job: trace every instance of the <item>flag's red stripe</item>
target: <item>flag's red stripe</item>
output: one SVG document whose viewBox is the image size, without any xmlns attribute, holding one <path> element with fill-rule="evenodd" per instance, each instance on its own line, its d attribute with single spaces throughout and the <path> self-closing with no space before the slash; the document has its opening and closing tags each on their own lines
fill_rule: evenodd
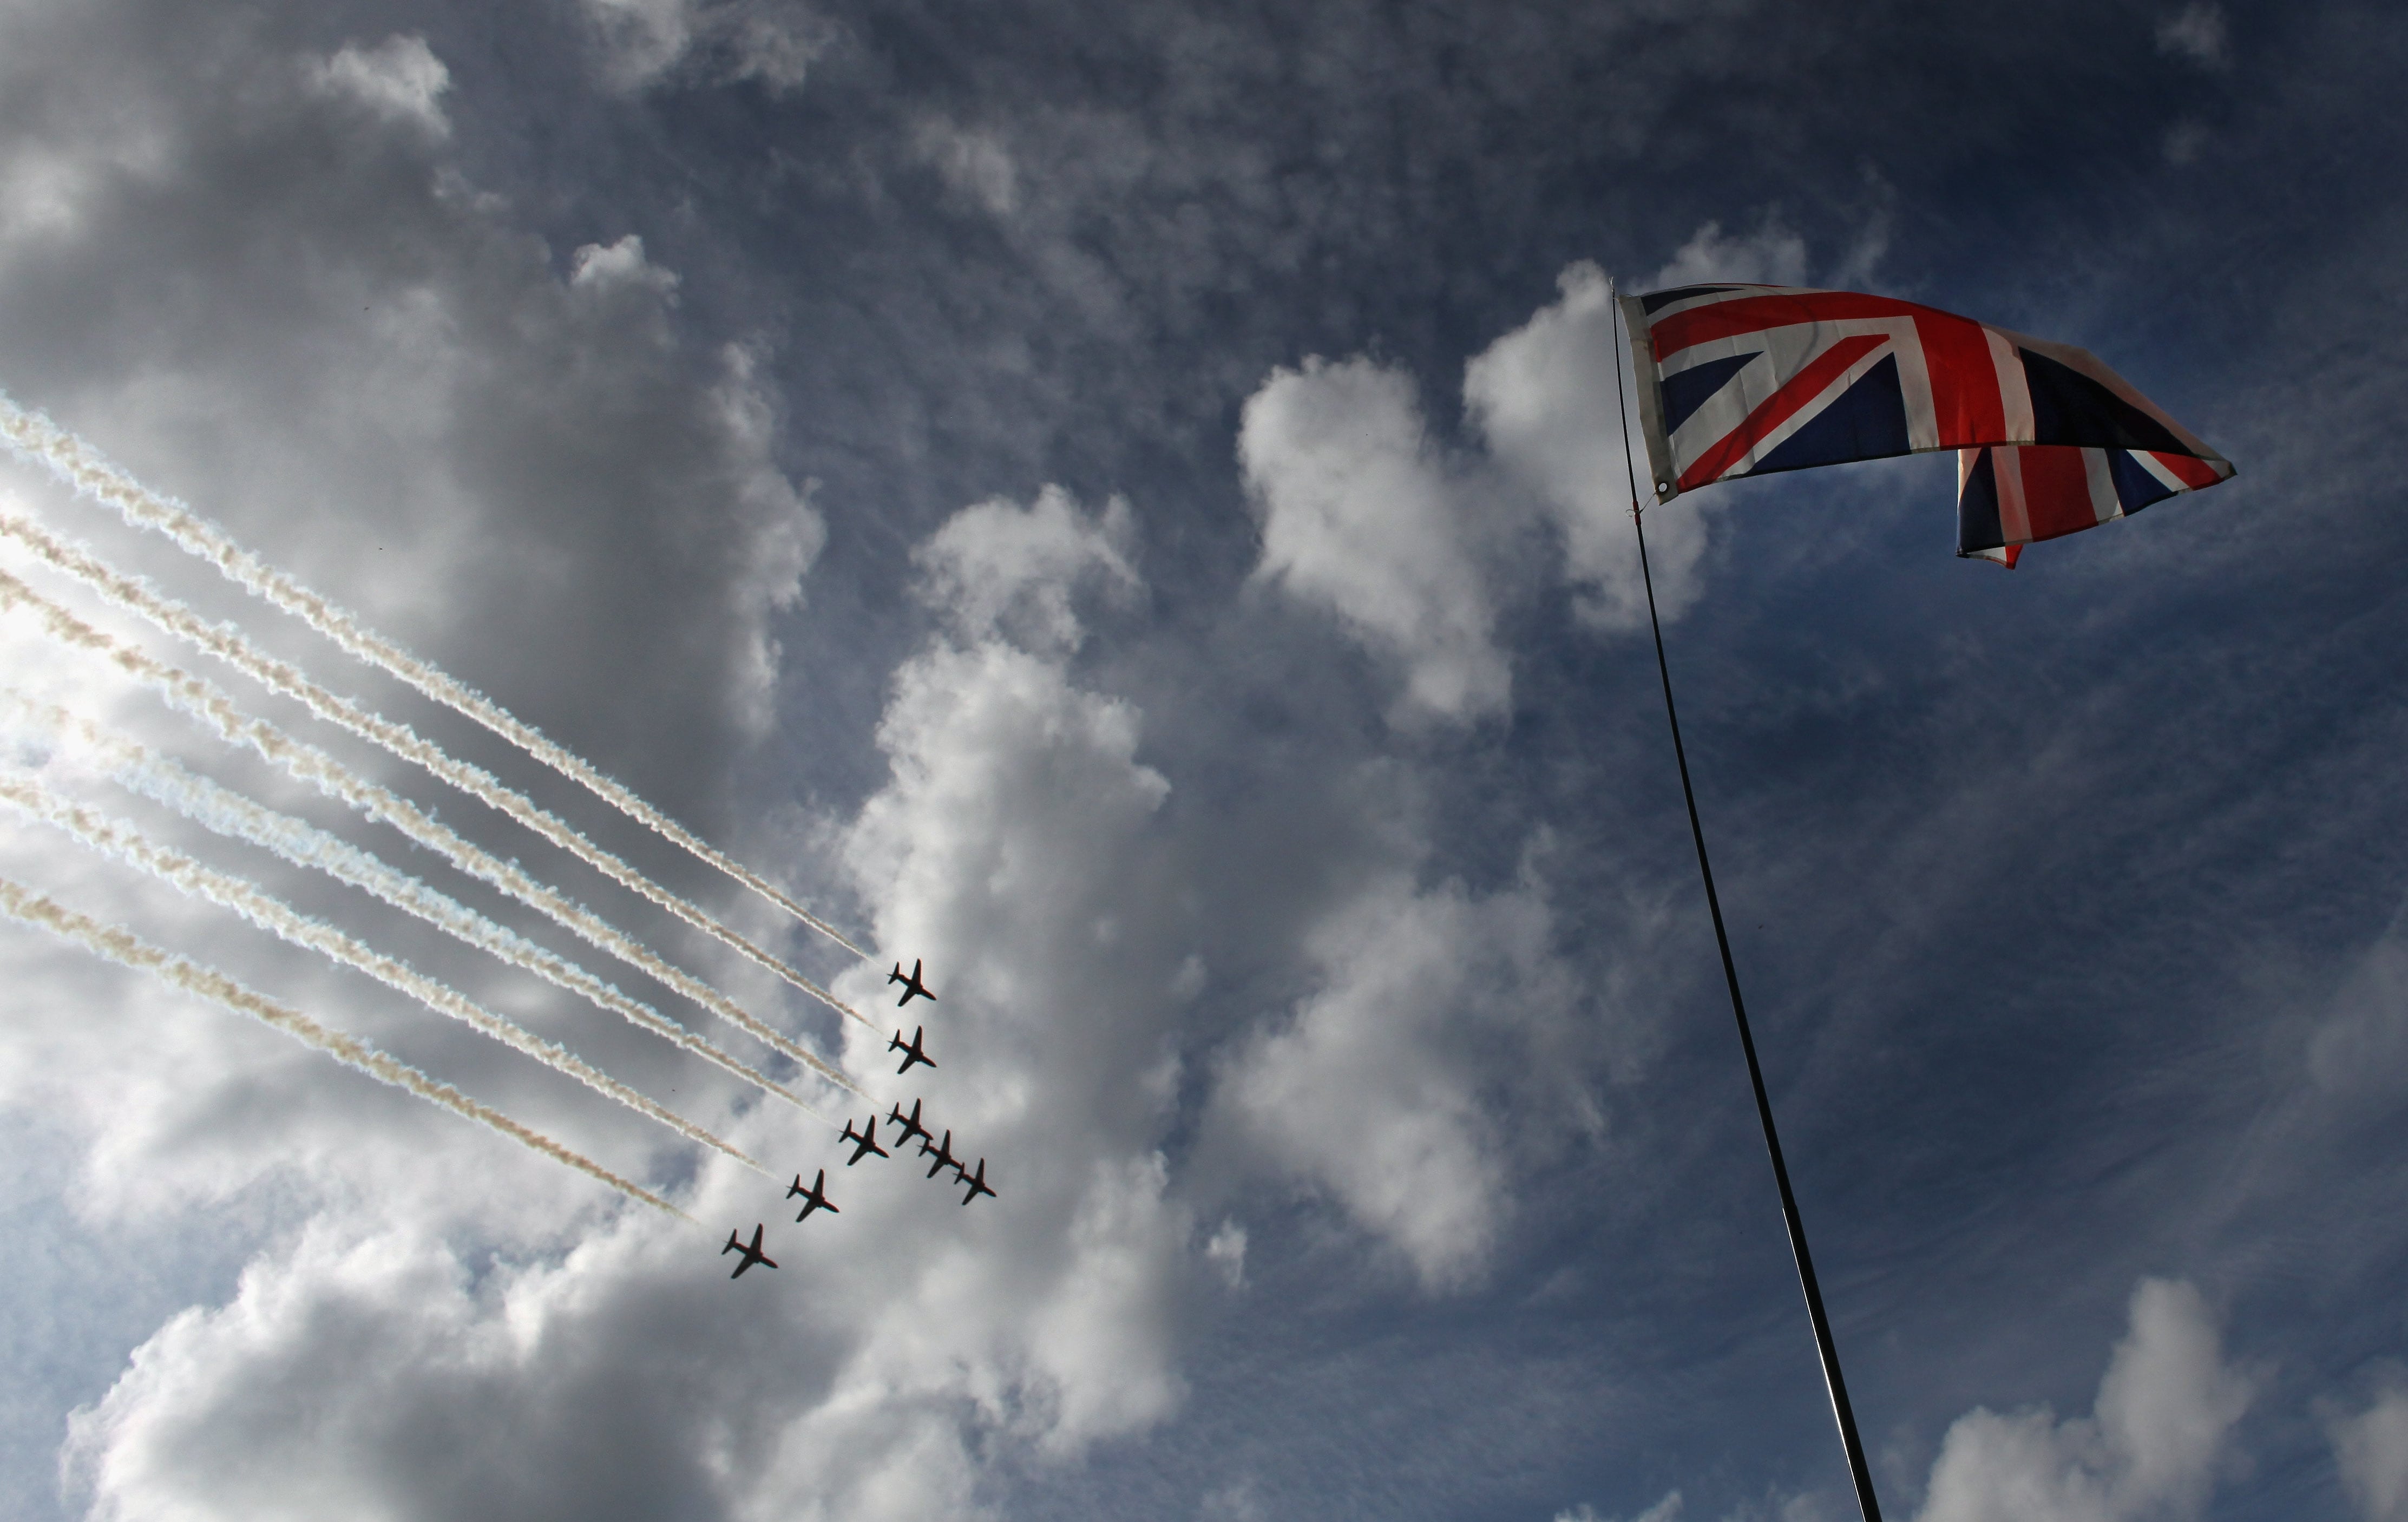
<svg viewBox="0 0 2408 1522">
<path fill-rule="evenodd" d="M 1950 317 L 1935 309 L 1889 298 L 1856 293 L 1830 293 L 1740 297 L 1660 317 L 1649 326 L 1650 340 L 1658 364 L 1684 349 L 1712 339 L 1813 323 L 1903 317 Z"/>
<path fill-rule="evenodd" d="M 2082 447 L 2041 447 L 2020 449 L 2030 538 L 2034 543 L 2096 526 L 2098 522 Z"/>
<path fill-rule="evenodd" d="M 1982 325 L 1970 320 L 1922 310 L 1914 317 L 1930 386 L 1940 448 L 1956 448 L 2005 442 L 2005 418 L 1996 363 Z"/>
<path fill-rule="evenodd" d="M 2187 487 L 2197 489 L 2213 485 L 2224 478 L 2208 463 L 2192 457 L 2152 451 L 2149 456 L 2165 467 Z"/>
<path fill-rule="evenodd" d="M 1688 490 L 1714 480 L 1747 454 L 1764 438 L 1810 403 L 1862 356 L 1889 340 L 1885 334 L 1853 336 L 1840 339 L 1756 408 L 1738 427 L 1706 451 L 1679 479 L 1680 489 Z"/>
</svg>

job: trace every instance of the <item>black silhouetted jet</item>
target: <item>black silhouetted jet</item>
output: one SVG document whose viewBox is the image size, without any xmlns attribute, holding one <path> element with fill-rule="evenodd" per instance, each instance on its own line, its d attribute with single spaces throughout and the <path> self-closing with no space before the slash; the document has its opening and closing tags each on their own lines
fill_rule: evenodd
<svg viewBox="0 0 2408 1522">
<path fill-rule="evenodd" d="M 874 1114 L 865 1122 L 866 1131 L 856 1134 L 849 1119 L 843 1129 L 841 1141 L 856 1143 L 854 1152 L 847 1161 L 848 1168 L 859 1162 L 866 1154 L 873 1153 L 883 1157 L 891 1156 L 886 1149 L 878 1144 L 875 1132 L 876 1119 Z"/>
<path fill-rule="evenodd" d="M 933 1178 L 945 1168 L 952 1167 L 958 1172 L 961 1165 L 950 1154 L 950 1129 L 946 1129 L 940 1143 L 933 1148 L 924 1140 L 921 1149 L 921 1156 L 932 1156 L 936 1159 L 925 1177 Z"/>
<path fill-rule="evenodd" d="M 826 1199 L 823 1193 L 824 1183 L 824 1170 L 821 1169 L 810 1188 L 805 1190 L 797 1174 L 788 1192 L 789 1199 L 798 1195 L 806 1199 L 806 1204 L 796 1218 L 797 1223 L 807 1218 L 814 1210 L 824 1209 L 832 1213 L 840 1213 L 839 1209 Z"/>
<path fill-rule="evenodd" d="M 908 1144 L 915 1135 L 924 1141 L 932 1136 L 921 1122 L 922 1101 L 915 1099 L 913 1109 L 908 1117 L 903 1115 L 898 1103 L 892 1108 L 888 1118 L 891 1123 L 902 1128 L 897 1140 L 897 1145 Z"/>
<path fill-rule="evenodd" d="M 723 1256 L 731 1251 L 739 1252 L 744 1256 L 731 1275 L 731 1279 L 739 1277 L 750 1268 L 757 1264 L 765 1265 L 773 1271 L 779 1267 L 777 1263 L 761 1251 L 763 1227 L 757 1223 L 749 1246 L 739 1241 L 734 1229 L 723 1249 Z"/>
<path fill-rule="evenodd" d="M 913 1137 L 918 1137 L 927 1142 L 927 1127 L 920 1124 L 920 1100 L 911 1100 L 910 1116 L 903 1113 L 903 1104 L 885 1112 L 887 1121 L 903 1128 L 903 1134 L 896 1138 L 896 1146 L 902 1146 Z"/>
<path fill-rule="evenodd" d="M 890 974 L 889 984 L 899 983 L 905 984 L 905 990 L 897 1004 L 898 1008 L 909 1003 L 915 996 L 935 1002 L 937 997 L 926 988 L 922 981 L 922 962 L 916 959 L 911 974 L 904 975 L 897 962 Z"/>
<path fill-rule="evenodd" d="M 965 1207 L 982 1193 L 993 1199 L 996 1193 L 984 1182 L 984 1161 L 982 1157 L 974 1175 L 964 1176 L 960 1168 L 956 1165 L 957 1182 L 968 1185 L 968 1190 L 962 1203 Z"/>
<path fill-rule="evenodd" d="M 937 1066 L 923 1051 L 924 1027 L 915 1027 L 914 1038 L 910 1043 L 903 1042 L 898 1027 L 890 1042 L 890 1051 L 901 1050 L 905 1053 L 904 1060 L 897 1070 L 898 1076 L 916 1063 L 933 1068 Z"/>
</svg>

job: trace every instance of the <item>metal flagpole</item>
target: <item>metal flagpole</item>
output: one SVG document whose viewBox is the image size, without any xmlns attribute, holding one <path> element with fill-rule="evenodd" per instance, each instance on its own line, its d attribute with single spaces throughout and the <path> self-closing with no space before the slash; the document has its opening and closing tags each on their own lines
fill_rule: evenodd
<svg viewBox="0 0 2408 1522">
<path fill-rule="evenodd" d="M 1632 516 L 1641 559 L 1642 577 L 1667 713 L 1695 847 L 1730 999 L 1778 1191 L 1785 1227 L 1815 1337 L 1827 1387 L 1865 1522 L 1881 1522 L 1881 1513 L 1837 1355 L 1836 1348 L 1783 1153 L 1746 1013 L 1716 890 L 1679 729 L 1644 539 L 1643 517 L 1635 484 L 1635 467 L 1630 460 L 1627 400 L 1622 380 L 1622 357 L 1617 352 L 1614 365 Z M 1617 298 L 1612 302 L 1618 350 L 1628 348 L 1620 339 L 1620 309 Z"/>
</svg>

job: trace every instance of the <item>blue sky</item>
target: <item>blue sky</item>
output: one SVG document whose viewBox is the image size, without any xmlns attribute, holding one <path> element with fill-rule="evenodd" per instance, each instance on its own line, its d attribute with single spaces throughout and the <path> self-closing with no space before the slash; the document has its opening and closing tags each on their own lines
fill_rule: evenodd
<svg viewBox="0 0 2408 1522">
<path fill-rule="evenodd" d="M 524 7 L 25 2 L 0 9 L 0 385 L 786 885 L 872 950 L 858 963 L 515 753 L 17 461 L 0 497 L 501 777 L 873 1015 L 886 960 L 927 960 L 936 1073 L 896 1079 L 876 1038 L 465 799 L 111 612 L 0 539 L 0 565 L 548 878 L 846 1070 L 879 1106 L 921 1095 L 1004 1190 L 965 1212 L 899 1159 L 843 1170 L 829 1129 L 356 894 L 140 801 L 22 703 L 7 717 L 8 766 L 275 892 L 557 1041 L 766 1161 L 765 1181 L 389 994 L 9 815 L 0 873 L 231 972 L 680 1200 L 695 1232 L 222 1012 L 7 926 L 0 1491 L 25 1516 L 1333 1517 L 1833 1522 L 1853 1513 L 1706 925 L 1635 584 L 1596 280 L 1756 280 L 1887 292 L 2093 351 L 2240 467 L 2235 481 L 1991 567 L 1955 559 L 1951 461 L 1892 460 L 1713 487 L 1650 512 L 1670 661 L 1738 962 L 1885 1513 L 1932 1522 L 2408 1517 L 2408 1234 L 2395 1211 L 2408 1068 L 2408 826 L 2401 694 L 2401 26 L 2383 7 L 2036 6 L 839 4 L 820 0 L 558 0 Z M 8 682 L 373 851 L 565 955 L 585 945 L 184 720 L 18 612 L 0 616 Z M 783 1174 L 833 1165 L 839 1217 L 780 1217 Z M 718 1234 L 760 1220 L 781 1268 L 727 1283 Z M 675 1012 L 672 990 L 601 961 L 628 992 Z"/>
</svg>

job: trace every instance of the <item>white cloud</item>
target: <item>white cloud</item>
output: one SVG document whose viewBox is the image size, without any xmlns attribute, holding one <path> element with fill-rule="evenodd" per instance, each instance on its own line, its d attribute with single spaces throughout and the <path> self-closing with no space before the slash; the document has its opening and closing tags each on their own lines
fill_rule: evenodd
<svg viewBox="0 0 2408 1522">
<path fill-rule="evenodd" d="M 1197 1515 L 1205 1522 L 1267 1522 L 1270 1515 L 1260 1500 L 1255 1484 L 1251 1477 L 1241 1477 L 1204 1496 Z"/>
<path fill-rule="evenodd" d="M 2228 27 L 2221 7 L 2213 0 L 2197 0 L 2161 22 L 2156 34 L 2159 52 L 2183 59 L 2203 68 L 2219 71 L 2229 64 Z"/>
<path fill-rule="evenodd" d="M 2384 1390 L 2364 1411 L 2329 1420 L 2328 1430 L 2346 1489 L 2363 1522 L 2401 1522 L 2408 1517 L 2408 1387 L 2394 1386 Z"/>
<path fill-rule="evenodd" d="M 312 79 L 321 89 L 350 97 L 390 120 L 412 124 L 437 138 L 450 136 L 450 124 L 439 102 L 450 82 L 449 71 L 421 36 L 394 36 L 368 50 L 348 43 L 328 59 L 309 65 Z"/>
<path fill-rule="evenodd" d="M 1249 1237 L 1244 1228 L 1234 1220 L 1225 1220 L 1211 1234 L 1205 1245 L 1205 1256 L 1231 1289 L 1243 1289 L 1245 1282 L 1244 1265 Z"/>
<path fill-rule="evenodd" d="M 1191 1224 L 1155 1149 L 1174 1095 L 1177 1070 L 1161 1040 L 1187 947 L 1176 938 L 1157 821 L 1169 783 L 1136 757 L 1142 722 L 1131 705 L 1074 686 L 1064 665 L 1080 638 L 1072 594 L 1083 584 L 1125 597 L 1137 583 L 1120 547 L 1129 534 L 1125 504 L 1091 520 L 1056 490 L 1025 510 L 993 501 L 959 512 L 915 556 L 951 630 L 898 670 L 880 737 L 894 780 L 864 807 L 842 849 L 876 919 L 878 943 L 924 957 L 943 980 L 929 1032 L 942 1068 L 927 1080 L 930 1106 L 968 1146 L 996 1158 L 996 1180 L 1011 1198 L 1010 1251 L 981 1259 L 996 1291 L 974 1312 L 997 1347 L 993 1369 L 971 1371 L 974 1389 L 1017 1371 L 1018 1402 L 981 1396 L 997 1420 L 1053 1452 L 1162 1419 L 1182 1397 L 1173 1365 L 1175 1305 L 1189 1282 Z M 852 1031 L 857 1068 L 882 1072 L 878 1037 Z M 875 969 L 857 975 L 865 992 L 878 985 Z"/>
<path fill-rule="evenodd" d="M 2217 1330 L 2198 1290 L 2181 1282 L 2144 1279 L 2133 1293 L 2129 1333 L 2116 1347 L 2090 1417 L 2059 1420 L 2044 1406 L 2003 1415 L 1978 1408 L 1952 1425 L 1932 1472 L 1921 1522 L 2107 1522 L 2199 1515 L 2226 1458 L 2228 1437 L 2253 1398 L 2253 1381 L 2223 1361 Z"/>
<path fill-rule="evenodd" d="M 666 299 L 674 292 L 679 282 L 677 274 L 648 262 L 640 236 L 630 233 L 609 245 L 589 244 L 578 248 L 570 259 L 570 287 L 598 294 L 629 289 L 653 293 Z"/>
<path fill-rule="evenodd" d="M 364 1116 L 301 1116 L 314 1145 L 408 1156 L 417 1185 L 322 1205 L 298 1243 L 262 1255 L 229 1304 L 190 1312 L 157 1333 L 106 1399 L 76 1420 L 74 1470 L 98 1517 L 690 1514 L 896 1519 L 981 1515 L 975 1473 L 995 1443 L 1054 1457 L 1165 1419 L 1184 1396 L 1176 1363 L 1181 1308 L 1211 1262 L 1225 1273 L 1242 1263 L 1242 1231 L 1223 1228 L 1204 1255 L 1158 1149 L 1178 1076 L 1161 1033 L 1196 958 L 1167 927 L 1179 882 L 1154 858 L 1165 780 L 1137 759 L 1139 714 L 1068 681 L 1076 586 L 1131 595 L 1125 506 L 1091 517 L 1054 492 L 1029 510 L 982 503 L 941 528 L 918 557 L 951 631 L 904 664 L 881 733 L 895 776 L 840 842 L 889 944 L 910 944 L 941 979 L 929 1038 L 942 1068 L 910 1089 L 1010 1202 L 968 1211 L 907 1158 L 830 1178 L 844 1213 L 815 1231 L 770 1225 L 778 1268 L 729 1286 L 710 1241 L 653 1216 L 578 1232 L 575 1181 L 431 1159 L 368 1134 Z M 826 1135 L 756 1108 L 713 1121 L 755 1154 L 810 1166 Z M 758 1219 L 775 1189 L 735 1170 L 703 1170 L 693 1209 L 711 1222 Z M 490 1263 L 474 1244 L 521 1221 L 535 1241 Z M 863 1034 L 853 1070 L 883 1074 L 882 1042 Z"/>
<path fill-rule="evenodd" d="M 1462 392 L 1466 416 L 1486 446 L 1484 456 L 1451 457 L 1432 440 L 1411 376 L 1365 357 L 1276 369 L 1245 404 L 1239 454 L 1265 537 L 1257 576 L 1305 603 L 1331 610 L 1360 643 L 1402 668 L 1403 687 L 1390 720 L 1470 722 L 1504 710 L 1511 696 L 1511 668 L 1494 631 L 1502 607 L 1527 591 L 1517 539 L 1536 509 L 1559 536 L 1561 577 L 1576 590 L 1575 612 L 1592 628 L 1622 632 L 1643 625 L 1645 604 L 1636 539 L 1628 521 L 1631 479 L 1615 407 L 1617 367 L 1626 363 L 1602 270 L 1583 260 L 1558 275 L 1559 297 L 1467 363 Z M 1805 270 L 1805 243 L 1770 214 L 1756 234 L 1730 237 L 1708 222 L 1649 282 L 1651 288 L 1720 279 L 1801 283 Z M 1660 612 L 1675 618 L 1702 594 L 1698 569 L 1708 544 L 1712 498 L 1650 512 L 1649 552 Z M 1845 266 L 1868 272 L 1886 244 L 1886 217 L 1876 212 Z M 1634 435 L 1628 444 L 1644 478 L 1643 448 Z"/>
<path fill-rule="evenodd" d="M 1578 611 L 1593 626 L 1624 630 L 1643 625 L 1645 610 L 1636 538 L 1628 516 L 1632 481 L 1620 422 L 1613 415 L 1618 366 L 1625 365 L 1602 270 L 1584 261 L 1567 267 L 1557 279 L 1563 297 L 1492 345 L 1467 366 L 1464 392 L 1468 414 L 1482 428 L 1494 460 L 1547 505 L 1563 535 L 1566 578 L 1584 591 Z M 1695 570 L 1708 542 L 1705 512 L 1684 503 L 1650 514 L 1650 556 L 1661 613 L 1678 616 L 1702 591 Z M 1641 481 L 1648 475 L 1642 444 L 1632 431 L 1629 441 Z"/>
<path fill-rule="evenodd" d="M 639 90 L 671 79 L 691 77 L 711 81 L 755 80 L 772 91 L 790 91 L 802 85 L 810 66 L 830 46 L 832 29 L 799 0 L 582 0 L 583 7 L 602 44 L 607 80 L 622 89 Z"/>
<path fill-rule="evenodd" d="M 1335 364 L 1313 358 L 1297 370 L 1277 369 L 1243 407 L 1239 455 L 1264 532 L 1257 575 L 1297 599 L 1331 610 L 1363 643 L 1404 667 L 1404 691 L 1390 716 L 1398 724 L 1431 717 L 1464 723 L 1504 708 L 1512 686 L 1506 658 L 1494 640 L 1494 617 L 1471 510 L 1459 481 L 1428 440 L 1411 377 L 1361 357 Z"/>
<path fill-rule="evenodd" d="M 1483 1097 L 1498 1044 L 1563 1015 L 1570 990 L 1549 953 L 1550 912 L 1535 883 L 1483 899 L 1452 883 L 1424 893 L 1398 875 L 1367 883 L 1308 939 L 1321 988 L 1299 1004 L 1289 1021 L 1254 1040 L 1232 1058 L 1216 1092 L 1226 1116 L 1273 1170 L 1284 1171 L 1334 1200 L 1356 1225 L 1399 1250 L 1427 1290 L 1460 1288 L 1483 1273 L 1512 1207 L 1506 1147 Z"/>
<path fill-rule="evenodd" d="M 777 411 L 751 350 L 695 354 L 670 319 L 675 279 L 633 234 L 577 250 L 562 269 L 452 162 L 441 106 L 449 72 L 420 37 L 344 46 L 330 56 L 194 42 L 183 65 L 160 74 L 116 46 L 104 8 L 93 9 L 88 45 L 72 27 L 47 44 L 65 65 L 117 79 L 105 112 L 72 93 L 22 93 L 29 114 L 0 146 L 0 160 L 50 162 L 54 212 L 0 226 L 0 291 L 18 399 L 47 409 L 159 487 L 180 495 L 285 566 L 682 811 L 712 786 L 719 760 L 764 721 L 775 653 L 769 620 L 794 598 L 823 538 L 820 519 L 780 468 Z M 107 281 L 61 285 L 62 269 L 107 266 Z"/>
<path fill-rule="evenodd" d="M 1131 563 L 1135 523 L 1126 500 L 1114 496 L 1100 514 L 1090 517 L 1059 487 L 1048 485 L 1025 510 L 999 497 L 958 511 L 912 554 L 923 575 L 922 597 L 944 616 L 964 640 L 1004 636 L 1025 649 L 1065 653 L 1082 644 L 1086 634 L 1072 607 L 1074 595 L 1094 586 L 1111 600 L 1125 606 L 1142 587 Z"/>
<path fill-rule="evenodd" d="M 1707 221 L 1641 288 L 1662 290 L 1690 284 L 1727 281 L 1794 286 L 1805 283 L 1807 252 L 1803 237 L 1785 227 L 1777 213 L 1768 212 L 1754 234 L 1727 236 L 1718 221 Z"/>
<path fill-rule="evenodd" d="M 1628 1522 L 1677 1522 L 1683 1512 L 1682 1493 L 1676 1489 L 1670 1492 L 1653 1505 L 1630 1517 Z M 1593 1506 L 1584 1503 L 1577 1507 L 1558 1513 L 1554 1522 L 1606 1522 Z"/>
<path fill-rule="evenodd" d="M 2330 1095 L 2393 1091 L 2408 1060 L 2408 910 L 2403 910 L 2367 951 L 2335 994 L 2329 1009 L 2310 1040 L 2307 1050 L 2308 1072 L 2318 1088 Z"/>
<path fill-rule="evenodd" d="M 941 116 L 924 119 L 914 130 L 911 140 L 914 152 L 934 168 L 946 186 L 999 218 L 1012 213 L 1018 202 L 1019 169 L 1006 146 L 994 132 L 963 128 Z"/>
</svg>

